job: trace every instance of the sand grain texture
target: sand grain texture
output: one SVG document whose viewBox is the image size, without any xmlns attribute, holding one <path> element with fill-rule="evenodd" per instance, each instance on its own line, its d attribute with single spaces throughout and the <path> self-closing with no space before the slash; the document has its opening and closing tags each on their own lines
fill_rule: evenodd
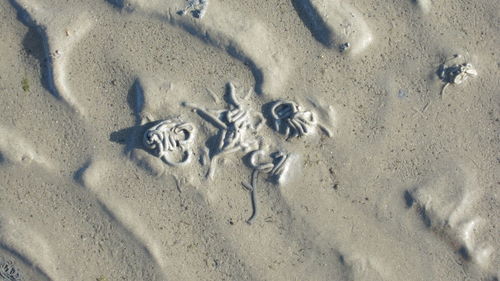
<svg viewBox="0 0 500 281">
<path fill-rule="evenodd" d="M 500 272 L 499 182 L 500 168 L 500 53 L 500 3 L 496 1 L 459 2 L 420 0 L 389 3 L 376 0 L 209 1 L 202 18 L 191 12 L 181 13 L 188 1 L 138 0 L 9 0 L 0 2 L 1 65 L 0 77 L 0 265 L 15 268 L 23 280 L 391 280 L 498 280 Z M 143 145 L 144 132 L 167 118 L 193 123 L 197 134 L 190 144 L 193 160 L 182 166 L 168 165 Z M 436 73 L 442 64 L 471 63 L 479 74 L 460 84 L 450 84 L 441 96 L 443 82 Z M 251 153 L 256 147 L 269 154 L 278 151 L 290 156 L 290 161 L 279 164 L 278 158 L 263 158 L 254 191 L 257 214 L 250 224 L 246 223 L 253 211 L 251 192 L 242 186 L 252 183 Z M 301 108 L 276 132 L 270 110 L 277 100 L 291 101 Z M 233 133 L 232 125 L 243 131 L 252 149 L 223 149 L 217 146 Z M 259 128 L 250 128 L 254 120 L 244 114 L 262 114 L 265 120 Z M 182 131 L 167 140 L 174 149 L 181 149 Z M 286 125 L 302 135 L 287 138 Z M 283 176 L 268 167 L 283 167 Z M 229 96 L 229 83 L 234 86 L 234 97 Z M 462 54 L 456 61 L 447 60 L 455 54 Z"/>
</svg>

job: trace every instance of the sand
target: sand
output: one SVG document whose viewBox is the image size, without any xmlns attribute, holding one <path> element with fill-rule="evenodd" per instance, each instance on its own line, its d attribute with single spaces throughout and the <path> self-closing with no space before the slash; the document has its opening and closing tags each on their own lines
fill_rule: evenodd
<svg viewBox="0 0 500 281">
<path fill-rule="evenodd" d="M 138 0 L 8 0 L 0 2 L 1 65 L 0 72 L 0 280 L 423 280 L 499 280 L 500 256 L 500 122 L 500 2 L 483 0 L 470 2 L 425 0 L 389 2 L 361 0 L 223 1 L 190 1 Z M 144 143 L 149 130 L 166 139 L 164 151 Z M 470 63 L 465 81 L 457 84 L 453 72 L 463 63 Z M 273 115 L 278 101 L 290 107 Z M 163 120 L 171 120 L 166 127 L 153 127 Z"/>
</svg>

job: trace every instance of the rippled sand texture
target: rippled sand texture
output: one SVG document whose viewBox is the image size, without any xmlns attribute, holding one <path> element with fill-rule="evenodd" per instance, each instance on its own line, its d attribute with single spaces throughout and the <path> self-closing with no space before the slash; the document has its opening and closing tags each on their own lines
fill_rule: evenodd
<svg viewBox="0 0 500 281">
<path fill-rule="evenodd" d="M 498 280 L 500 259 L 499 195 L 500 181 L 500 81 L 500 1 L 398 1 L 358 0 L 225 1 L 209 0 L 202 18 L 191 10 L 180 14 L 189 2 L 182 0 L 9 0 L 0 2 L 1 53 L 0 90 L 0 280 L 418 280 Z M 262 151 L 285 151 L 291 155 L 285 178 L 269 178 L 261 171 L 255 189 L 256 217 L 247 225 L 252 212 L 251 194 L 241 183 L 252 183 L 251 151 L 239 151 L 213 156 L 221 130 L 201 112 L 230 109 L 226 84 L 232 82 L 241 108 L 269 118 L 274 100 L 291 100 L 315 116 L 316 132 L 296 138 L 274 131 L 270 120 L 250 134 Z M 191 146 L 194 160 L 183 166 L 171 167 L 143 146 L 143 134 L 159 121 L 175 117 L 194 124 L 198 132 Z M 451 64 L 471 63 L 479 74 L 460 84 L 450 84 L 441 96 L 443 84 L 436 72 L 442 63 Z M 463 55 L 451 62 L 453 54 Z"/>
</svg>

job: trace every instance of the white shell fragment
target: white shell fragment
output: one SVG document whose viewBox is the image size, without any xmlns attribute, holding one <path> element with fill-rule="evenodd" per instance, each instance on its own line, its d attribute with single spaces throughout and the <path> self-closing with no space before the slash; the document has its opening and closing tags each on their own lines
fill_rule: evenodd
<svg viewBox="0 0 500 281">
<path fill-rule="evenodd" d="M 176 166 L 189 163 L 192 157 L 192 153 L 190 146 L 195 137 L 196 130 L 193 124 L 183 122 L 178 119 L 170 119 L 162 121 L 145 132 L 143 141 L 146 148 L 155 151 L 156 155 L 169 165 Z"/>
<path fill-rule="evenodd" d="M 178 12 L 178 14 L 183 15 L 187 14 L 190 10 L 193 17 L 201 19 L 204 15 L 205 14 L 208 7 L 208 0 L 187 0 L 187 6 L 183 9 Z"/>
<path fill-rule="evenodd" d="M 438 75 L 441 80 L 445 83 L 441 92 L 441 96 L 443 94 L 446 87 L 450 84 L 460 84 L 467 80 L 470 77 L 474 77 L 478 75 L 478 73 L 474 67 L 469 63 L 465 62 L 461 64 L 454 64 L 450 66 L 445 65 L 444 63 L 440 65 L 438 71 Z M 461 57 L 460 55 L 454 55 L 453 59 Z"/>
<path fill-rule="evenodd" d="M 313 132 L 317 124 L 317 120 L 314 114 L 310 111 L 303 110 L 301 106 L 292 101 L 285 101 L 279 100 L 274 103 L 271 109 L 272 122 L 275 130 L 286 135 L 287 138 L 304 136 Z"/>
</svg>

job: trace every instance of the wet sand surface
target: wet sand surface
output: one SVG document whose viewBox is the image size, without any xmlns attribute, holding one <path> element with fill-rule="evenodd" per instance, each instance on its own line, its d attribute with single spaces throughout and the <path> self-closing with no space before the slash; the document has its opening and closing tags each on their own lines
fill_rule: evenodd
<svg viewBox="0 0 500 281">
<path fill-rule="evenodd" d="M 426 0 L 385 2 L 376 0 L 207 1 L 113 0 L 10 0 L 0 2 L 1 65 L 0 76 L 0 280 L 478 280 L 493 281 L 499 279 L 500 97 L 500 5 L 499 1 L 443 2 Z"/>
</svg>

